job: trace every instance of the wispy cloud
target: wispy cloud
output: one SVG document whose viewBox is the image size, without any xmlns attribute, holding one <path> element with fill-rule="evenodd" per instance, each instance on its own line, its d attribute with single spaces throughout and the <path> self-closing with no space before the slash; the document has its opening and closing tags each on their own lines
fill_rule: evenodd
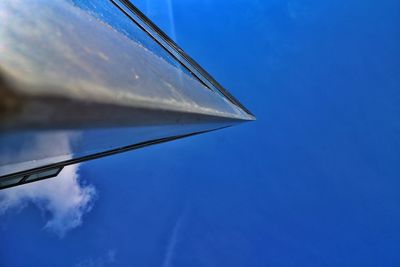
<svg viewBox="0 0 400 267">
<path fill-rule="evenodd" d="M 47 221 L 44 228 L 62 237 L 69 231 L 81 225 L 82 221 L 83 215 L 92 209 L 94 200 L 96 195 L 96 189 L 91 185 L 82 185 L 79 181 L 78 171 L 79 165 L 72 165 L 74 166 L 65 167 L 58 177 L 37 182 L 0 191 L 0 216 L 12 210 L 20 211 L 25 208 L 28 204 L 32 203 L 36 206 L 48 216 Z"/>
<path fill-rule="evenodd" d="M 105 255 L 95 258 L 89 258 L 75 265 L 75 267 L 102 267 L 109 266 L 114 264 L 116 260 L 116 250 L 113 249 L 109 249 L 106 253 Z"/>
</svg>

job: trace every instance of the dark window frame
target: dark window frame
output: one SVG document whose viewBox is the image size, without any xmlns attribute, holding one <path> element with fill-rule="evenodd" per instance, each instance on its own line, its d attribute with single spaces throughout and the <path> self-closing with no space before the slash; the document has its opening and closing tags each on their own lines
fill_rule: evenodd
<svg viewBox="0 0 400 267">
<path fill-rule="evenodd" d="M 38 170 L 34 172 L 21 172 L 14 174 L 1 177 L 0 176 L 0 180 L 7 179 L 12 179 L 18 177 L 22 177 L 19 181 L 19 182 L 11 184 L 4 186 L 0 186 L 0 190 L 1 190 L 21 185 L 39 181 L 51 178 L 58 176 L 64 167 L 64 166 L 51 167 L 49 166 L 46 168 L 41 168 Z M 49 175 L 40 176 L 36 179 L 28 180 L 28 178 L 34 175 L 39 175 L 46 172 L 50 171 L 52 170 L 58 170 L 54 173 Z"/>
</svg>

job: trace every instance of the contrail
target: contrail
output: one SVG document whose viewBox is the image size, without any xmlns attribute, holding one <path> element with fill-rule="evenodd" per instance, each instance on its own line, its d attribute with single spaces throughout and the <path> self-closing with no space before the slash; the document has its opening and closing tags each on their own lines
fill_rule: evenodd
<svg viewBox="0 0 400 267">
<path fill-rule="evenodd" d="M 185 207 L 178 217 L 172 230 L 172 232 L 167 245 L 165 254 L 163 262 L 161 266 L 164 267 L 171 267 L 172 265 L 172 261 L 174 257 L 175 251 L 176 246 L 179 241 L 179 236 L 181 232 L 182 226 L 184 222 L 187 215 L 188 211 L 187 207 Z"/>
</svg>

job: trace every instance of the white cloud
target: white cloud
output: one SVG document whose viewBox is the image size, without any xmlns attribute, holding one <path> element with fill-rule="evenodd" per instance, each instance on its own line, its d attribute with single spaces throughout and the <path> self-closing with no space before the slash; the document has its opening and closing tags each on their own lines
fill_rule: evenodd
<svg viewBox="0 0 400 267">
<path fill-rule="evenodd" d="M 83 215 L 91 210 L 96 195 L 96 191 L 94 187 L 90 185 L 82 185 L 79 181 L 78 171 L 79 165 L 72 165 L 64 168 L 58 177 L 16 187 L 0 191 L 0 215 L 12 210 L 21 210 L 31 202 L 48 216 L 47 221 L 44 228 L 62 237 L 69 231 L 81 225 Z"/>
</svg>

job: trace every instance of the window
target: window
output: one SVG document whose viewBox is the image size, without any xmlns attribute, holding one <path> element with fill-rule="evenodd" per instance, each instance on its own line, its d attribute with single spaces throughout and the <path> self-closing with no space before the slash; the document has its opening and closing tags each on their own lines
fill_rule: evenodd
<svg viewBox="0 0 400 267">
<path fill-rule="evenodd" d="M 5 188 L 11 186 L 17 185 L 24 177 L 25 176 L 17 176 L 13 177 L 0 179 L 0 189 Z"/>
<path fill-rule="evenodd" d="M 0 178 L 0 189 L 4 189 L 6 188 L 24 184 L 39 180 L 45 179 L 57 176 L 61 171 L 63 167 L 58 167 L 56 168 L 50 169 L 43 171 L 42 171 L 28 175 L 20 175 L 2 178 Z"/>
<path fill-rule="evenodd" d="M 54 177 L 58 175 L 62 168 L 54 168 L 56 169 L 52 169 L 36 173 L 32 174 L 25 179 L 24 182 L 31 182 L 37 180 Z"/>
</svg>

